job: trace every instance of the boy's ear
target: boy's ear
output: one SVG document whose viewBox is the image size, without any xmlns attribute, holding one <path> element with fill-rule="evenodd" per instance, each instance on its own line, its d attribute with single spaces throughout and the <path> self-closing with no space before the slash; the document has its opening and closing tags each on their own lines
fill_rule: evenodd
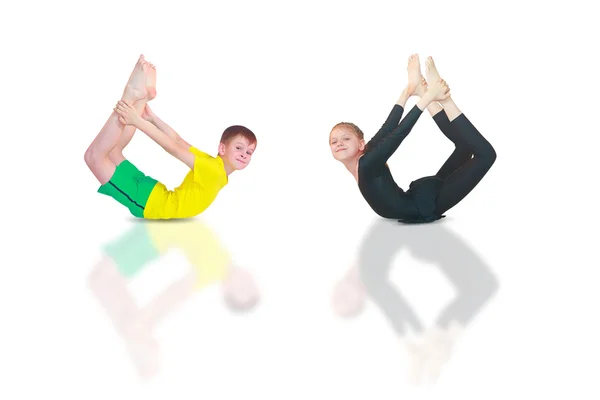
<svg viewBox="0 0 600 400">
<path fill-rule="evenodd" d="M 224 155 L 225 151 L 225 145 L 222 143 L 220 143 L 218 148 L 218 152 L 220 156 Z"/>
</svg>

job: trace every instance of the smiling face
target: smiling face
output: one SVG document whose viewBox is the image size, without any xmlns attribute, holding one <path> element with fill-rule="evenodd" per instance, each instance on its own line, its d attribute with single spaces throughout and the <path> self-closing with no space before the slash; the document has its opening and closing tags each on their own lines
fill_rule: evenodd
<svg viewBox="0 0 600 400">
<path fill-rule="evenodd" d="M 344 161 L 355 157 L 363 152 L 365 147 L 365 142 L 362 136 L 362 132 L 354 124 L 346 123 L 340 123 L 333 128 L 330 134 L 329 141 L 332 154 L 335 159 L 339 161 Z"/>
<path fill-rule="evenodd" d="M 248 166 L 251 160 L 253 154 L 256 148 L 256 143 L 253 143 L 242 135 L 237 135 L 229 140 L 228 143 L 221 143 L 219 147 L 219 154 L 231 171 L 242 170 Z"/>
</svg>

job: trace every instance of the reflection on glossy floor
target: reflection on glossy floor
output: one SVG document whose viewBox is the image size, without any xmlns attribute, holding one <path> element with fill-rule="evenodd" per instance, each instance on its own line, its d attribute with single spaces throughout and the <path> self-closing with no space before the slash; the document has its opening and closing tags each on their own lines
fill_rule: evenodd
<svg viewBox="0 0 600 400">
<path fill-rule="evenodd" d="M 353 317 L 362 312 L 367 300 L 371 300 L 384 314 L 395 334 L 404 341 L 409 359 L 409 373 L 411 383 L 418 383 L 426 378 L 435 380 L 439 376 L 444 365 L 450 359 L 455 342 L 460 339 L 461 333 L 477 315 L 485 304 L 492 299 L 498 289 L 498 279 L 477 253 L 441 223 L 415 227 L 399 225 L 394 222 L 378 219 L 369 230 L 360 247 L 358 263 L 336 287 L 334 302 L 337 315 Z M 390 275 L 394 262 L 394 258 L 402 249 L 407 249 L 415 259 L 434 264 L 457 291 L 456 296 L 442 310 L 432 325 L 425 325 L 419 316 L 418 307 L 411 305 L 392 281 Z"/>
<path fill-rule="evenodd" d="M 379 361 L 379 368 L 387 368 L 385 357 L 390 358 L 399 387 L 434 384 L 444 372 L 465 332 L 501 289 L 495 273 L 479 253 L 443 223 L 420 226 L 404 226 L 392 221 L 374 219 L 362 236 L 354 262 L 332 281 L 330 299 L 323 295 L 320 310 L 326 310 L 328 324 L 314 317 L 314 324 L 322 331 L 332 330 L 333 335 L 348 333 L 357 336 L 352 352 L 362 353 L 372 346 Z M 107 318 L 103 323 L 111 323 L 123 342 L 129 360 L 141 381 L 147 384 L 165 374 L 188 366 L 164 363 L 165 354 L 156 333 L 161 324 L 180 311 L 186 303 L 193 303 L 194 296 L 210 291 L 211 299 L 220 298 L 212 310 L 226 308 L 229 316 L 246 316 L 264 332 L 252 345 L 264 349 L 263 358 L 268 359 L 270 337 L 280 322 L 277 316 L 253 313 L 261 304 L 261 290 L 252 273 L 243 267 L 235 264 L 223 242 L 207 223 L 197 220 L 172 223 L 153 222 L 133 223 L 129 230 L 102 247 L 102 255 L 87 277 L 90 293 L 102 307 Z M 432 323 L 423 322 L 419 305 L 409 302 L 391 273 L 395 268 L 402 269 L 396 260 L 399 254 L 408 255 L 417 265 L 409 268 L 418 273 L 432 264 L 455 293 L 439 309 L 438 315 Z M 328 341 L 301 334 L 296 337 L 288 337 L 289 343 L 311 353 L 317 345 L 317 353 L 327 359 Z M 399 344 L 383 354 L 372 342 L 390 341 Z M 355 326 L 336 333 L 340 325 L 354 322 Z M 136 279 L 148 272 L 145 283 L 135 286 Z M 378 315 L 383 316 L 385 324 L 378 323 L 368 324 Z M 422 291 L 429 292 L 428 297 L 437 300 L 436 292 L 426 287 Z M 311 314 L 305 314 L 302 324 L 310 326 Z M 228 347 L 227 340 L 213 342 L 214 346 Z M 206 320 L 201 314 L 210 310 L 205 309 L 196 313 L 198 320 Z M 282 361 L 294 366 L 294 355 Z M 284 300 L 272 295 L 269 301 L 276 303 Z M 375 305 L 375 311 L 367 312 L 367 304 Z M 288 294 L 294 297 L 296 290 L 290 286 Z M 215 330 L 228 329 L 230 322 Z M 161 287 L 152 292 L 148 287 Z M 364 313 L 368 319 L 360 322 Z M 243 327 L 237 335 L 244 335 Z M 178 256 L 168 259 L 173 252 Z"/>
<path fill-rule="evenodd" d="M 54 237 L 46 245 L 62 249 L 53 255 L 36 249 L 31 258 L 52 259 L 54 268 L 41 268 L 33 280 L 27 270 L 19 270 L 24 285 L 12 285 L 4 279 L 6 299 L 21 298 L 20 302 L 4 302 L 7 339 L 2 342 L 9 385 L 34 395 L 44 386 L 48 392 L 79 396 L 86 387 L 85 399 L 123 398 L 234 399 L 247 397 L 304 399 L 313 397 L 353 399 L 440 398 L 505 398 L 513 393 L 536 394 L 563 393 L 590 399 L 596 370 L 587 366 L 598 352 L 596 329 L 590 316 L 597 304 L 593 260 L 563 238 L 523 227 L 503 236 L 499 230 L 490 233 L 483 224 L 446 219 L 429 225 L 408 226 L 377 218 L 355 223 L 358 231 L 324 226 L 309 237 L 304 235 L 312 221 L 298 222 L 297 238 L 284 222 L 263 227 L 278 234 L 270 238 L 249 236 L 221 223 L 218 230 L 201 218 L 189 221 L 161 223 L 126 220 L 114 234 L 88 241 L 94 249 L 58 246 L 72 241 Z M 477 235 L 458 234 L 466 226 Z M 27 385 L 29 375 L 39 381 L 39 385 Z M 28 286 L 29 298 L 18 288 Z"/>
<path fill-rule="evenodd" d="M 165 316 L 175 311 L 195 293 L 212 284 L 221 286 L 224 303 L 233 311 L 242 313 L 247 312 L 256 306 L 259 301 L 260 296 L 252 275 L 243 269 L 232 264 L 230 256 L 212 230 L 205 224 L 196 220 L 191 221 L 134 223 L 130 230 L 104 247 L 104 255 L 89 275 L 88 283 L 91 291 L 102 305 L 114 325 L 116 330 L 122 337 L 132 361 L 141 377 L 150 378 L 159 373 L 159 345 L 153 332 L 155 328 Z M 139 306 L 127 286 L 145 268 L 153 263 L 160 262 L 161 257 L 173 249 L 181 251 L 190 267 L 183 277 L 178 277 L 159 293 L 153 294 L 153 298 L 144 306 Z"/>
</svg>

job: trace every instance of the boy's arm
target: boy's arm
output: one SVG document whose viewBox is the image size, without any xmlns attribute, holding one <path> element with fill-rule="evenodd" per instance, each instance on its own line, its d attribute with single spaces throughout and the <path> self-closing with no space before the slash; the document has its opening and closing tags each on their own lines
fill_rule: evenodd
<svg viewBox="0 0 600 400">
<path fill-rule="evenodd" d="M 194 167 L 195 155 L 189 151 L 189 145 L 187 148 L 170 137 L 164 132 L 150 122 L 141 119 L 135 126 L 146 134 L 166 151 L 170 154 L 184 163 L 192 170 Z"/>
<path fill-rule="evenodd" d="M 120 116 L 121 123 L 134 126 L 143 132 L 170 154 L 184 163 L 192 170 L 194 167 L 195 155 L 186 148 L 179 144 L 156 126 L 150 122 L 145 120 L 138 114 L 136 112 L 134 108 L 121 101 L 120 101 L 114 111 Z"/>
<path fill-rule="evenodd" d="M 187 149 L 192 146 L 184 140 L 178 133 L 165 122 L 162 120 L 146 105 L 146 115 L 148 116 L 147 120 L 155 125 L 159 129 L 164 132 L 179 144 L 180 144 Z"/>
</svg>

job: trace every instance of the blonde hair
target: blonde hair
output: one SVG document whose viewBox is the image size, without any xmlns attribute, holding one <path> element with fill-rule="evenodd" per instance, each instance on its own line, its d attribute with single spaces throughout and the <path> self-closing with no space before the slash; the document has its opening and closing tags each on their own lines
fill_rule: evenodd
<svg viewBox="0 0 600 400">
<path fill-rule="evenodd" d="M 356 125 L 354 123 L 348 122 L 341 122 L 337 124 L 332 128 L 332 131 L 338 128 L 344 127 L 348 128 L 353 131 L 353 133 L 360 139 L 358 140 L 363 140 L 364 138 L 364 134 L 360 128 Z"/>
</svg>

